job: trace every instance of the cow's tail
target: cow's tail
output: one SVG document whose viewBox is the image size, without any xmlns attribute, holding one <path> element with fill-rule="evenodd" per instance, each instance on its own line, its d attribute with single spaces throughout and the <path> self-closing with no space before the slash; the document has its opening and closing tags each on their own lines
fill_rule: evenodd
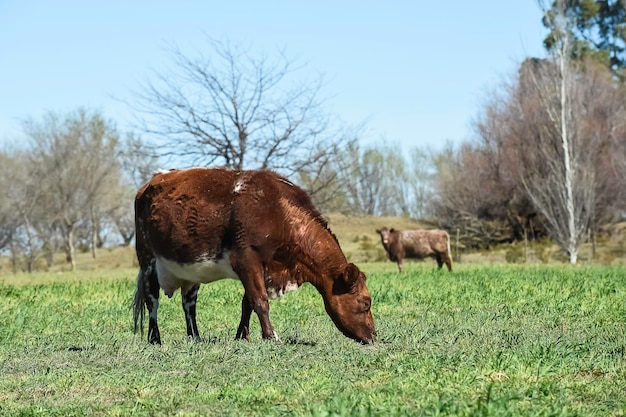
<svg viewBox="0 0 626 417">
<path fill-rule="evenodd" d="M 145 283 L 144 284 L 145 277 L 145 273 L 141 267 L 138 273 L 135 292 L 131 308 L 132 308 L 133 312 L 134 328 L 134 333 L 137 333 L 138 327 L 139 327 L 141 335 L 143 336 L 144 330 L 143 324 L 145 316 L 145 297 L 144 293 Z"/>
<path fill-rule="evenodd" d="M 451 247 L 450 240 L 451 240 L 449 235 L 446 231 L 447 243 L 447 251 L 448 257 L 450 264 L 450 268 L 451 270 L 452 260 Z"/>
</svg>

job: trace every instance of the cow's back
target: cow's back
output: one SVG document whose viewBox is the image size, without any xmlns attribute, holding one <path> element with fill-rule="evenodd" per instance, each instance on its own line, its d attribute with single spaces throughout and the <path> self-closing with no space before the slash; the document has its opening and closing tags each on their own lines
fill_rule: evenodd
<svg viewBox="0 0 626 417">
<path fill-rule="evenodd" d="M 199 168 L 187 170 L 175 170 L 158 173 L 137 192 L 135 203 L 135 210 L 137 230 L 137 249 L 140 263 L 148 262 L 153 253 L 157 253 L 169 259 L 174 259 L 182 263 L 192 262 L 200 256 L 214 257 L 221 251 L 231 215 L 231 209 L 236 172 L 228 169 L 210 169 Z"/>
<path fill-rule="evenodd" d="M 400 240 L 406 257 L 420 257 L 418 258 L 429 256 L 434 254 L 430 244 L 430 240 L 425 230 L 401 230 L 403 231 L 398 231 Z"/>
<path fill-rule="evenodd" d="M 400 240 L 406 256 L 409 257 L 421 257 L 432 256 L 438 253 L 446 253 L 448 250 L 448 233 L 442 230 L 405 230 L 401 231 L 398 231 Z"/>
<path fill-rule="evenodd" d="M 428 236 L 429 244 L 432 249 L 433 250 L 438 253 L 449 253 L 449 234 L 444 230 L 440 230 L 428 230 Z"/>
</svg>

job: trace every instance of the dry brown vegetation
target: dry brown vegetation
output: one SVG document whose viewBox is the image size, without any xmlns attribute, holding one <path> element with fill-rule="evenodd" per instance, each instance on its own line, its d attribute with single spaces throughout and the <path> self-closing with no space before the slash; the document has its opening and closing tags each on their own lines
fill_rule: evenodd
<svg viewBox="0 0 626 417">
<path fill-rule="evenodd" d="M 345 253 L 354 262 L 371 262 L 386 261 L 387 257 L 375 229 L 384 226 L 399 229 L 429 229 L 434 227 L 427 224 L 408 217 L 351 216 L 342 214 L 328 214 L 327 218 L 332 231 L 336 234 Z M 498 245 L 486 250 L 469 250 L 455 247 L 455 231 L 449 231 L 451 238 L 451 249 L 456 261 L 466 263 L 541 263 L 566 262 L 567 259 L 558 246 L 548 239 L 538 241 L 520 242 Z M 605 228 L 597 237 L 595 244 L 595 252 L 591 257 L 592 263 L 613 264 L 626 264 L 626 222 Z M 591 243 L 586 243 L 581 246 L 580 261 L 584 263 L 589 263 L 590 255 L 593 250 Z M 432 262 L 427 259 L 420 262 Z"/>
<path fill-rule="evenodd" d="M 385 226 L 401 229 L 433 228 L 426 224 L 408 217 L 353 216 L 335 213 L 326 215 L 330 227 L 337 237 L 347 257 L 355 263 L 374 262 L 389 262 L 375 229 Z M 474 251 L 459 249 L 458 254 L 455 250 L 455 234 L 451 231 L 451 249 L 456 261 L 464 263 L 545 263 L 566 262 L 567 259 L 555 244 L 548 240 L 515 243 L 499 245 L 488 250 Z M 76 258 L 77 272 L 104 269 L 120 269 L 135 268 L 137 264 L 133 246 L 99 249 L 95 260 L 90 252 L 78 253 Z M 626 264 L 626 221 L 604 229 L 597 238 L 592 262 L 600 264 Z M 52 267 L 48 268 L 48 272 L 67 272 L 72 268 L 65 260 L 65 256 L 60 253 L 55 256 Z M 0 275 L 12 274 L 12 268 L 8 257 L 3 257 L 0 262 Z M 592 250 L 591 244 L 585 243 L 580 250 L 581 263 L 589 263 L 589 256 Z M 44 270 L 45 263 L 42 258 L 37 269 Z M 432 262 L 427 259 L 423 261 L 408 261 L 411 262 Z"/>
</svg>

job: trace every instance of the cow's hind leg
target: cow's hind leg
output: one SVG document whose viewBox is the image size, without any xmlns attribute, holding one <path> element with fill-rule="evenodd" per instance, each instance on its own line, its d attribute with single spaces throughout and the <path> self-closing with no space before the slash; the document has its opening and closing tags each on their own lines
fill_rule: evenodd
<svg viewBox="0 0 626 417">
<path fill-rule="evenodd" d="M 200 340 L 200 338 L 196 320 L 196 305 L 198 293 L 200 286 L 201 285 L 195 284 L 185 291 L 181 291 L 182 305 L 184 311 L 188 337 L 194 340 Z"/>
<path fill-rule="evenodd" d="M 145 311 L 147 308 L 149 315 L 149 321 L 148 340 L 152 343 L 159 344 L 161 343 L 157 320 L 157 313 L 159 301 L 159 292 L 160 290 L 154 265 L 154 260 L 146 266 L 140 267 L 137 279 L 136 289 L 132 305 L 134 322 L 134 330 L 136 334 L 138 326 L 143 337 Z"/>
<path fill-rule="evenodd" d="M 250 340 L 249 333 L 249 327 L 250 319 L 252 311 L 252 307 L 246 293 L 244 293 L 242 300 L 242 311 L 240 323 L 236 335 L 236 339 L 244 339 L 248 341 Z"/>
<path fill-rule="evenodd" d="M 156 269 L 153 261 L 145 271 L 144 284 L 145 304 L 149 313 L 148 339 L 150 343 L 157 344 L 161 344 L 160 332 L 159 331 L 157 319 L 157 315 L 159 304 L 159 296 L 160 288 L 157 277 Z"/>
</svg>

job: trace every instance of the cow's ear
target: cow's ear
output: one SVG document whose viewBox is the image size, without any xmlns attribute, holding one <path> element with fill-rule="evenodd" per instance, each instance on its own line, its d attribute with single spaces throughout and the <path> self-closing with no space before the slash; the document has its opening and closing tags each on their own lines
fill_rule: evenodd
<svg viewBox="0 0 626 417">
<path fill-rule="evenodd" d="M 341 274 L 338 278 L 336 283 L 340 284 L 342 286 L 346 287 L 346 289 L 352 288 L 353 284 L 358 280 L 361 275 L 361 272 L 354 263 L 349 263 L 345 268 Z"/>
<path fill-rule="evenodd" d="M 351 263 L 349 263 L 346 267 L 343 273 L 343 279 L 346 284 L 350 286 L 354 285 L 354 284 L 359 278 L 362 274 L 361 272 L 355 264 Z"/>
<path fill-rule="evenodd" d="M 352 263 L 348 263 L 342 273 L 335 280 L 333 284 L 333 294 L 344 294 L 350 292 L 352 292 L 356 284 L 362 275 L 364 280 L 365 278 L 364 274 Z"/>
<path fill-rule="evenodd" d="M 394 227 L 393 229 L 392 227 L 389 232 L 392 233 L 395 231 Z"/>
<path fill-rule="evenodd" d="M 380 234 L 381 230 L 380 232 L 380 229 L 376 229 L 375 232 Z"/>
</svg>

